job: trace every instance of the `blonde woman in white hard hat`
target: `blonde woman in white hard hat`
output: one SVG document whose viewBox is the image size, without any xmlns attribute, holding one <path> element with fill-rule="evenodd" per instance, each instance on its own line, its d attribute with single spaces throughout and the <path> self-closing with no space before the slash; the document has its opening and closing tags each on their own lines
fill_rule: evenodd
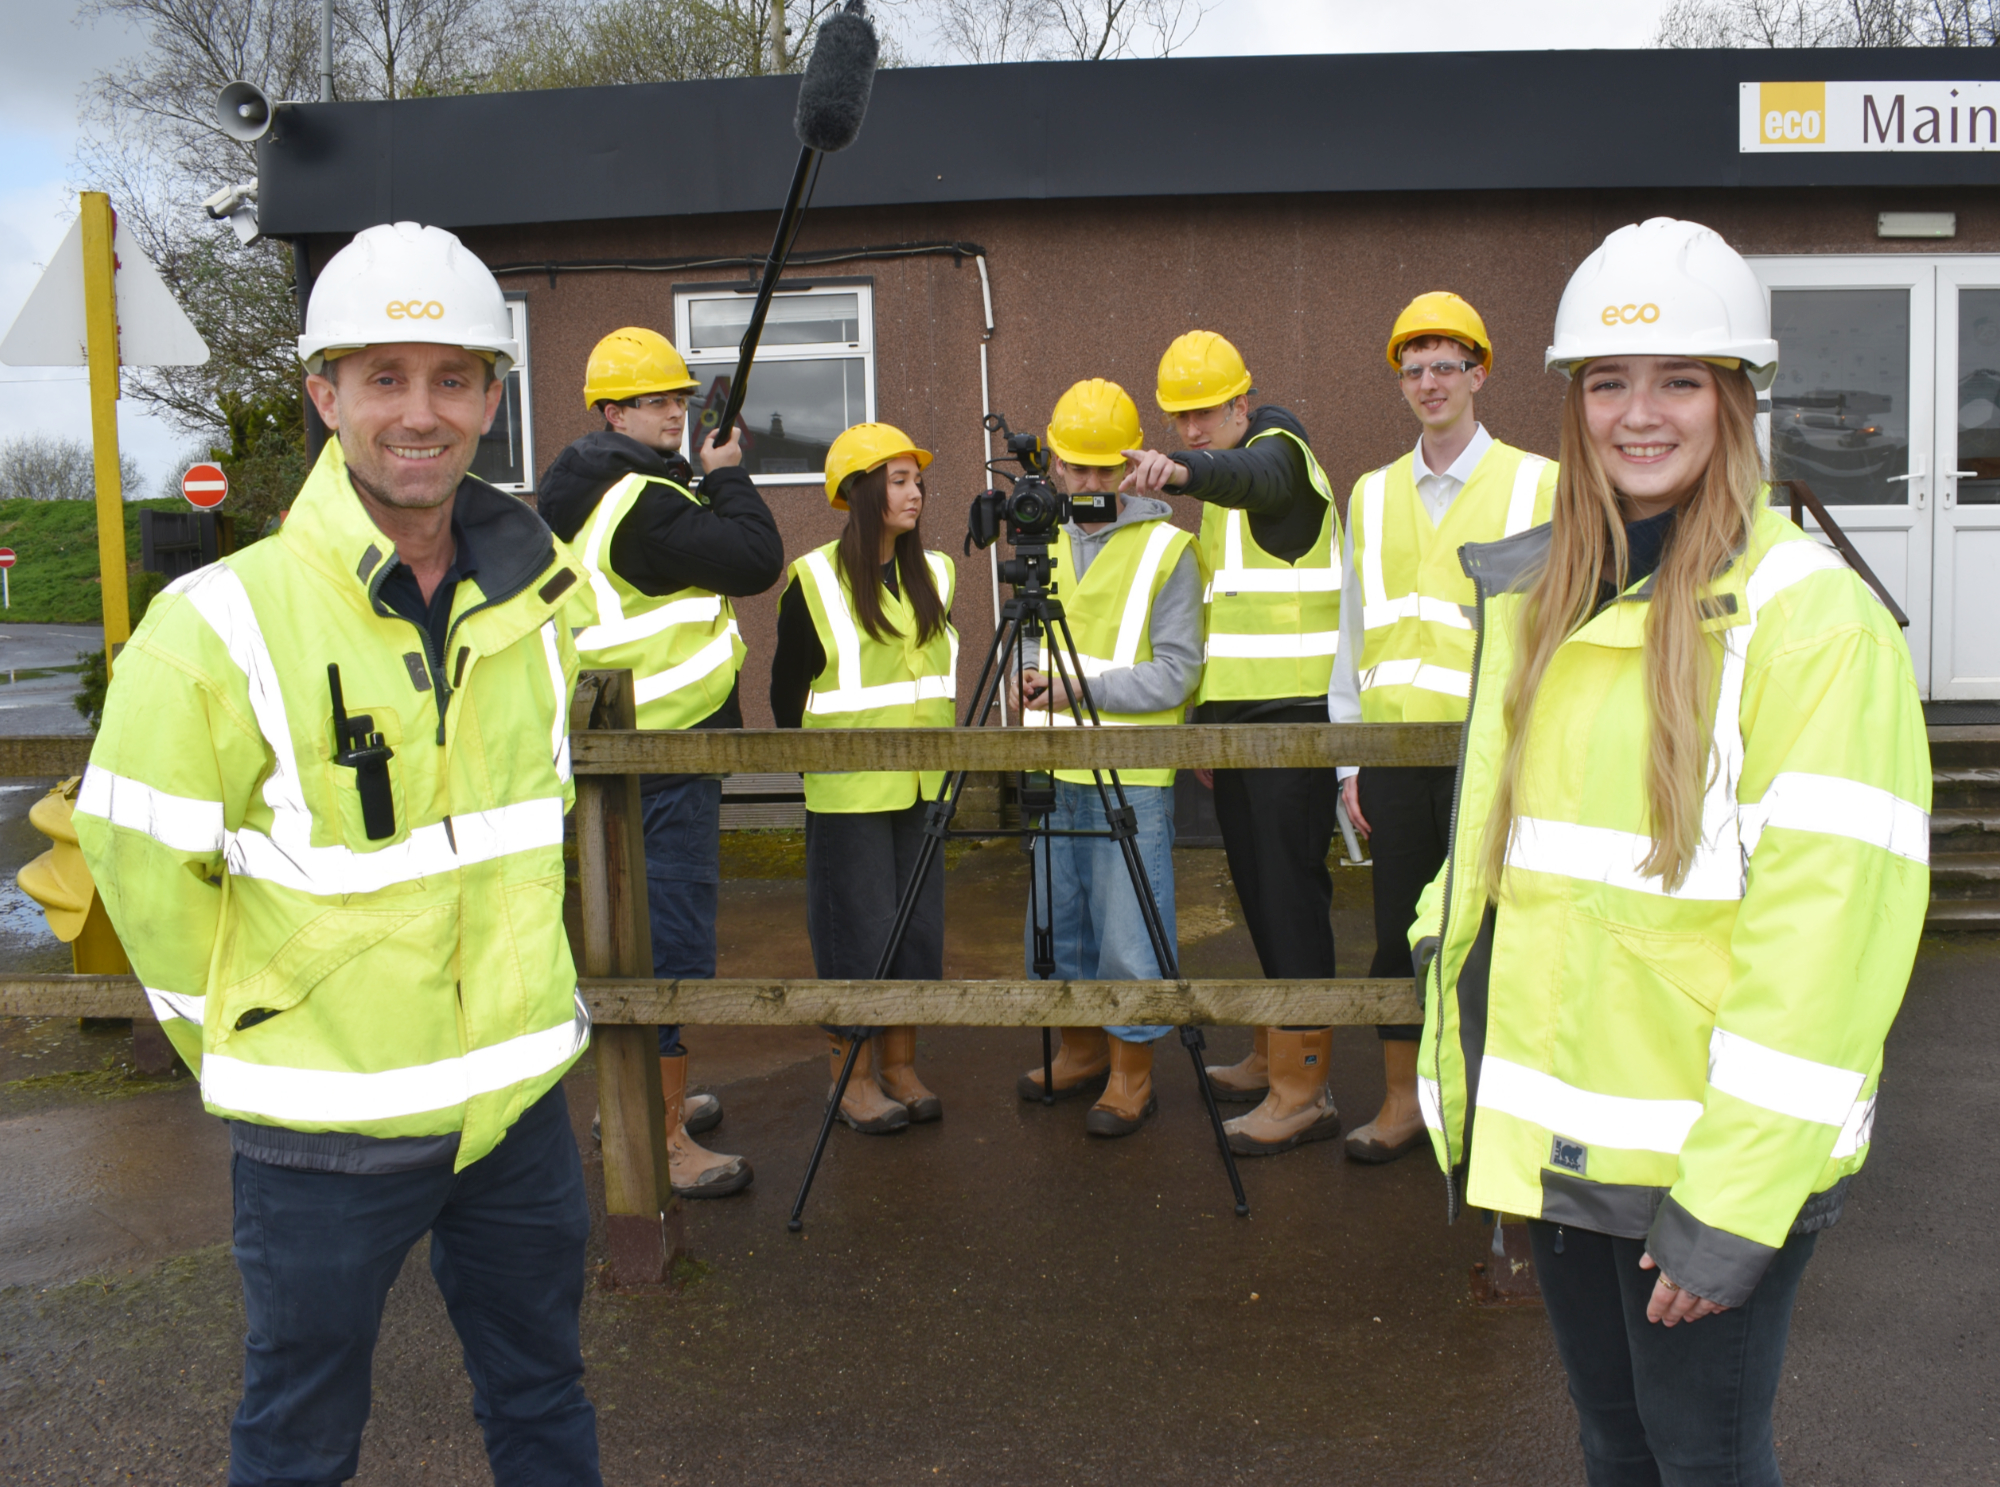
<svg viewBox="0 0 2000 1487">
<path fill-rule="evenodd" d="M 205 1108 L 230 1123 L 234 1250 L 247 1318 L 243 1398 L 230 1432 L 230 1482 L 340 1482 L 355 1475 L 384 1300 L 419 1239 L 460 1340 L 496 1483 L 593 1487 L 602 1480 L 577 1331 L 590 1212 L 561 1080 L 590 1035 L 563 926 L 562 822 L 572 796 L 566 720 L 577 664 L 570 631 L 590 617 L 584 572 L 527 504 L 467 474 L 519 351 L 493 274 L 449 232 L 404 221 L 363 230 L 320 269 L 297 345 L 312 401 L 331 433 L 279 532 L 171 584 L 121 653 L 75 814 L 79 840 L 113 922 L 174 1045 L 200 1075 Z"/>
<path fill-rule="evenodd" d="M 831 506 L 849 513 L 842 535 L 794 562 L 781 602 L 770 698 L 777 726 L 819 728 L 952 727 L 958 638 L 948 618 L 956 568 L 946 554 L 924 550 L 920 525 L 927 494 L 921 474 L 934 458 L 893 425 L 855 425 L 835 439 L 826 457 L 825 489 Z M 938 795 L 942 773 L 856 771 L 806 774 L 808 927 L 819 977 L 873 979 L 922 840 L 925 803 Z M 889 1134 L 942 1117 L 941 1102 L 915 1075 L 916 1028 L 830 1028 L 832 1073 L 837 1080 L 852 1037 L 865 1039 L 839 1110 L 842 1122 L 865 1134 Z M 888 975 L 898 979 L 940 979 L 943 973 L 944 873 L 933 865 Z"/>
<path fill-rule="evenodd" d="M 1663 218 L 1615 231 L 1569 281 L 1546 362 L 1569 376 L 1551 523 L 1463 553 L 1478 592 L 1479 639 L 1450 855 L 1410 936 L 1428 989 L 1420 1068 L 1427 1124 L 1457 1204 L 1528 1215 L 1539 1280 L 1575 1404 L 1591 1484 L 1778 1484 L 1771 1419 L 1799 1277 L 1868 1153 L 1884 1040 L 1906 986 L 1928 898 L 1929 753 L 1908 650 L 1887 611 L 1837 556 L 1768 507 L 1755 401 L 1779 359 L 1762 290 L 1743 259 L 1708 228 Z"/>
</svg>

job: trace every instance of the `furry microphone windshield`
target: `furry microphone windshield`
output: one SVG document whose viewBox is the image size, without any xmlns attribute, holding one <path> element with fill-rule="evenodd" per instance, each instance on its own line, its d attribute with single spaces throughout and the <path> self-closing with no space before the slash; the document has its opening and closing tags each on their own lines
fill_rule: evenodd
<svg viewBox="0 0 2000 1487">
<path fill-rule="evenodd" d="M 879 54 L 878 38 L 861 0 L 848 0 L 847 7 L 820 24 L 800 86 L 795 117 L 795 132 L 804 147 L 823 152 L 835 152 L 850 146 L 858 136 L 867 108 Z"/>
</svg>

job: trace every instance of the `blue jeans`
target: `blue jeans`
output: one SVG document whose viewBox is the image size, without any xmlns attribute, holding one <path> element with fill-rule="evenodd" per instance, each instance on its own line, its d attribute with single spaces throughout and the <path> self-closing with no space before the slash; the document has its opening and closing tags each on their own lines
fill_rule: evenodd
<svg viewBox="0 0 2000 1487">
<path fill-rule="evenodd" d="M 1659 1273 L 1638 1268 L 1646 1242 L 1532 1219 L 1528 1224 L 1536 1271 L 1578 1419 L 1589 1487 L 1782 1487 L 1774 1446 L 1772 1416 L 1797 1290 L 1818 1235 L 1794 1235 L 1782 1246 L 1746 1305 L 1670 1328 L 1646 1321 L 1646 1307 Z"/>
<path fill-rule="evenodd" d="M 503 1487 L 600 1487 L 594 1410 L 583 1389 L 578 1325 L 589 1220 L 580 1161 L 560 1084 L 525 1112 L 491 1153 L 457 1174 L 449 1163 L 398 1173 L 362 1175 L 292 1170 L 235 1155 L 233 1251 L 243 1282 L 247 1319 L 244 1395 L 231 1427 L 230 1487 L 316 1487 L 352 1478 L 371 1399 L 372 1357 L 386 1295 L 418 1238 L 431 1234 L 430 1266 L 458 1335 L 495 1481 Z"/>
<path fill-rule="evenodd" d="M 717 957 L 716 925 L 719 877 L 719 820 L 721 781 L 697 776 L 655 777 L 666 782 L 642 797 L 648 896 L 655 978 L 714 978 Z M 659 1028 L 659 1051 L 663 1057 L 680 1053 L 679 1026 Z"/>
<path fill-rule="evenodd" d="M 1035 892 L 1043 893 L 1045 849 L 1053 879 L 1053 898 L 1044 900 L 1044 913 L 1052 912 L 1056 979 L 1158 979 L 1162 974 L 1120 846 L 1110 838 L 1055 837 L 1035 844 Z M 1136 845 L 1156 901 L 1169 943 L 1175 939 L 1174 879 L 1171 855 L 1174 835 L 1172 787 L 1125 785 L 1125 795 L 1137 818 Z M 1050 826 L 1056 830 L 1105 830 L 1107 823 L 1096 785 L 1057 780 Z M 1126 1042 L 1151 1042 L 1173 1031 L 1167 1026 L 1111 1026 L 1106 1031 Z M 1025 964 L 1033 976 L 1033 906 L 1024 929 Z"/>
</svg>

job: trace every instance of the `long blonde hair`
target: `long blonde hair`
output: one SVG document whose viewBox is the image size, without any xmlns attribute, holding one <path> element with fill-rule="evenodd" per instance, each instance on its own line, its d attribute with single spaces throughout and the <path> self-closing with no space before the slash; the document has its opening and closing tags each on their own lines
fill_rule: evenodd
<svg viewBox="0 0 2000 1487">
<path fill-rule="evenodd" d="M 1740 369 L 1717 367 L 1718 427 L 1714 455 L 1693 493 L 1680 507 L 1655 578 L 1643 645 L 1644 684 L 1650 722 L 1646 785 L 1651 848 L 1640 869 L 1672 892 L 1685 881 L 1701 839 L 1704 794 L 1713 759 L 1710 735 L 1717 667 L 1714 650 L 1702 632 L 1701 590 L 1744 548 L 1765 472 L 1755 432 L 1756 396 L 1748 377 Z M 1612 575 L 1620 593 L 1626 588 L 1629 558 L 1618 497 L 1589 437 L 1585 415 L 1584 368 L 1569 383 L 1562 413 L 1559 472 L 1548 557 L 1521 606 L 1514 664 L 1504 698 L 1506 746 L 1488 821 L 1480 869 L 1489 895 L 1498 897 L 1515 821 L 1517 788 L 1536 694 L 1559 645 L 1594 614 L 1601 580 Z"/>
</svg>

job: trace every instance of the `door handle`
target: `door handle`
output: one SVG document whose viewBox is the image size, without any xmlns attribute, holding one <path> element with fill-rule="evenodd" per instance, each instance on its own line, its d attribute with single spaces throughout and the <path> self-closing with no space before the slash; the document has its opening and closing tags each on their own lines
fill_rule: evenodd
<svg viewBox="0 0 2000 1487">
<path fill-rule="evenodd" d="M 1910 458 L 1911 469 L 1908 473 L 1896 476 L 1886 477 L 1886 483 L 1899 483 L 1908 482 L 1912 484 L 1912 505 L 1917 509 L 1922 509 L 1926 502 L 1927 490 L 1924 483 L 1927 478 L 1925 469 L 1926 457 L 1919 455 Z"/>
</svg>

